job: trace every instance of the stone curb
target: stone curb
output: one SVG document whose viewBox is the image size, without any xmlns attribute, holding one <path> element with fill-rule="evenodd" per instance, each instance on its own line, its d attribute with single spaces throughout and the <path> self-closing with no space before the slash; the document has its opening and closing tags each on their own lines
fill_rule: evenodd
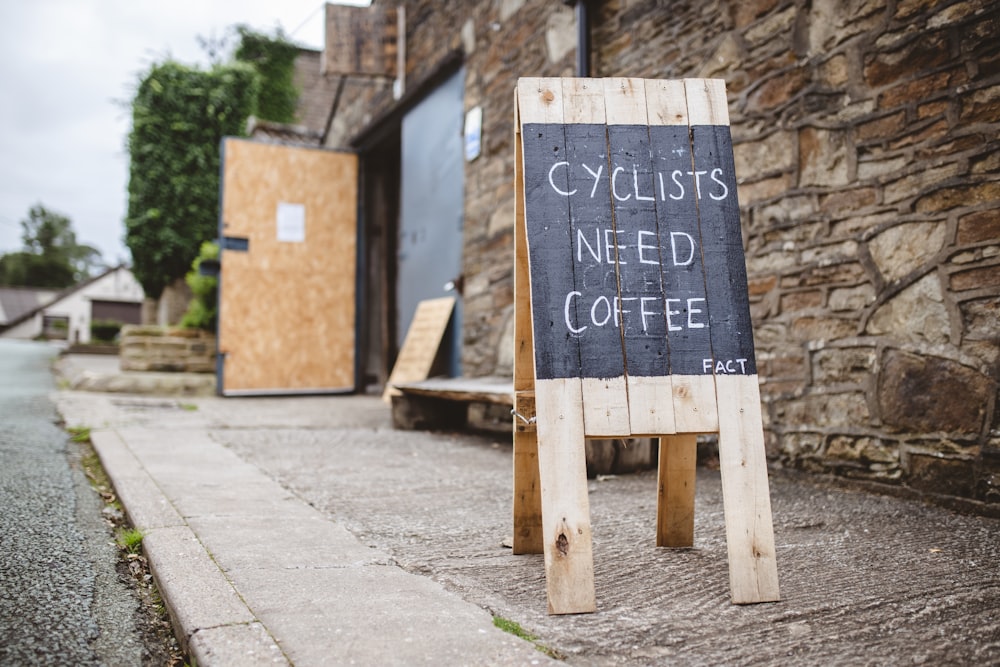
<svg viewBox="0 0 1000 667">
<path fill-rule="evenodd" d="M 176 509 L 162 493 L 119 435 L 113 431 L 92 431 L 91 438 L 94 448 L 133 526 L 143 532 L 143 548 L 156 584 L 186 653 L 197 665 L 262 665 L 289 664 L 281 650 L 260 623 Z"/>
</svg>

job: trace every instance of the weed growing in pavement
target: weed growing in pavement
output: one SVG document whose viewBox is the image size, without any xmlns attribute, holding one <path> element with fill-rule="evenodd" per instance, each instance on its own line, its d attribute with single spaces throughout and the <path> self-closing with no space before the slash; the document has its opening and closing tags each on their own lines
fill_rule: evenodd
<svg viewBox="0 0 1000 667">
<path fill-rule="evenodd" d="M 71 441 L 75 443 L 89 443 L 91 438 L 91 429 L 88 427 L 70 427 L 66 429 L 69 432 Z"/>
<path fill-rule="evenodd" d="M 198 411 L 198 405 L 191 403 L 182 403 L 178 406 L 183 410 L 188 411 Z"/>
<path fill-rule="evenodd" d="M 145 558 L 141 553 L 142 533 L 128 524 L 124 511 L 94 449 L 90 440 L 91 429 L 87 427 L 67 428 L 71 441 L 80 446 L 75 458 L 92 488 L 96 491 L 106 505 L 102 513 L 114 534 L 115 542 L 122 553 L 118 571 L 126 577 L 130 576 L 143 611 L 140 630 L 145 638 L 146 648 L 151 652 L 150 664 L 161 664 L 171 667 L 188 666 L 173 631 L 168 612 L 156 587 Z"/>
<path fill-rule="evenodd" d="M 552 658 L 559 660 L 565 660 L 564 656 L 554 649 L 545 646 L 538 642 L 539 638 L 526 630 L 517 622 L 494 614 L 493 619 L 494 626 L 508 633 L 520 638 L 533 644 L 537 650 Z"/>
<path fill-rule="evenodd" d="M 116 541 L 120 548 L 128 554 L 140 554 L 142 540 L 144 536 L 139 529 L 120 527 L 117 532 Z"/>
</svg>

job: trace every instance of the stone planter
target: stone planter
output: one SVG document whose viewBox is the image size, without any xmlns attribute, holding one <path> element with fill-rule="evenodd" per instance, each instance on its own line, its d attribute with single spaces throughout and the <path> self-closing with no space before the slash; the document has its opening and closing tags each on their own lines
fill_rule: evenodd
<svg viewBox="0 0 1000 667">
<path fill-rule="evenodd" d="M 128 325 L 122 328 L 120 348 L 120 362 L 122 371 L 188 372 L 193 373 L 215 373 L 216 338 L 214 334 L 200 330 L 169 327 Z"/>
</svg>

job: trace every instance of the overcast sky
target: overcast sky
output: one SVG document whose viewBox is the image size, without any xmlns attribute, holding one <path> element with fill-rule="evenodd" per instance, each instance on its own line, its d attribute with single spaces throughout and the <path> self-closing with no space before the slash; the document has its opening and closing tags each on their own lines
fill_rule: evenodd
<svg viewBox="0 0 1000 667">
<path fill-rule="evenodd" d="M 321 49 L 323 32 L 323 1 L 313 0 L 6 0 L 0 5 L 0 254 L 21 248 L 21 220 L 26 218 L 30 207 L 38 203 L 71 219 L 79 242 L 97 246 L 106 262 L 132 261 L 123 241 L 127 191 L 128 158 L 124 147 L 130 122 L 128 106 L 140 74 L 169 57 L 187 64 L 207 64 L 208 60 L 197 39 L 228 36 L 228 27 L 241 23 L 271 34 L 279 24 L 298 44 Z"/>
</svg>

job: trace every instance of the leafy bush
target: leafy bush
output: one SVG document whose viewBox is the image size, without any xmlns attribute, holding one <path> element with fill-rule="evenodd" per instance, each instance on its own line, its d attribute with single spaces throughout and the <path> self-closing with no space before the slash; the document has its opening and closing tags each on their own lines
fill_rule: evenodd
<svg viewBox="0 0 1000 667">
<path fill-rule="evenodd" d="M 133 258 L 133 272 L 149 298 L 159 298 L 165 286 L 185 275 L 202 242 L 217 237 L 219 202 L 220 144 L 222 137 L 244 135 L 248 117 L 255 111 L 260 77 L 251 65 L 243 63 L 214 67 L 206 72 L 170 61 L 152 66 L 140 82 L 132 106 L 132 127 L 128 140 L 130 159 L 129 199 L 126 220 L 126 241 Z"/>
<path fill-rule="evenodd" d="M 123 325 L 121 321 L 97 319 L 91 322 L 90 326 L 91 338 L 96 341 L 109 342 L 114 341 Z"/>
<path fill-rule="evenodd" d="M 201 246 L 199 255 L 192 264 L 191 269 L 186 275 L 185 280 L 192 292 L 193 297 L 181 321 L 181 327 L 200 329 L 215 332 L 217 324 L 218 300 L 218 278 L 213 275 L 201 275 L 201 265 L 204 260 L 217 261 L 219 256 L 219 245 L 214 242 L 204 242 Z"/>
<path fill-rule="evenodd" d="M 261 77 L 261 88 L 257 103 L 256 115 L 261 119 L 282 123 L 291 123 L 296 120 L 295 115 L 300 91 L 294 83 L 294 64 L 300 50 L 298 46 L 288 40 L 279 28 L 274 36 L 259 33 L 242 24 L 236 27 L 240 40 L 234 54 L 235 60 L 252 65 Z"/>
</svg>

